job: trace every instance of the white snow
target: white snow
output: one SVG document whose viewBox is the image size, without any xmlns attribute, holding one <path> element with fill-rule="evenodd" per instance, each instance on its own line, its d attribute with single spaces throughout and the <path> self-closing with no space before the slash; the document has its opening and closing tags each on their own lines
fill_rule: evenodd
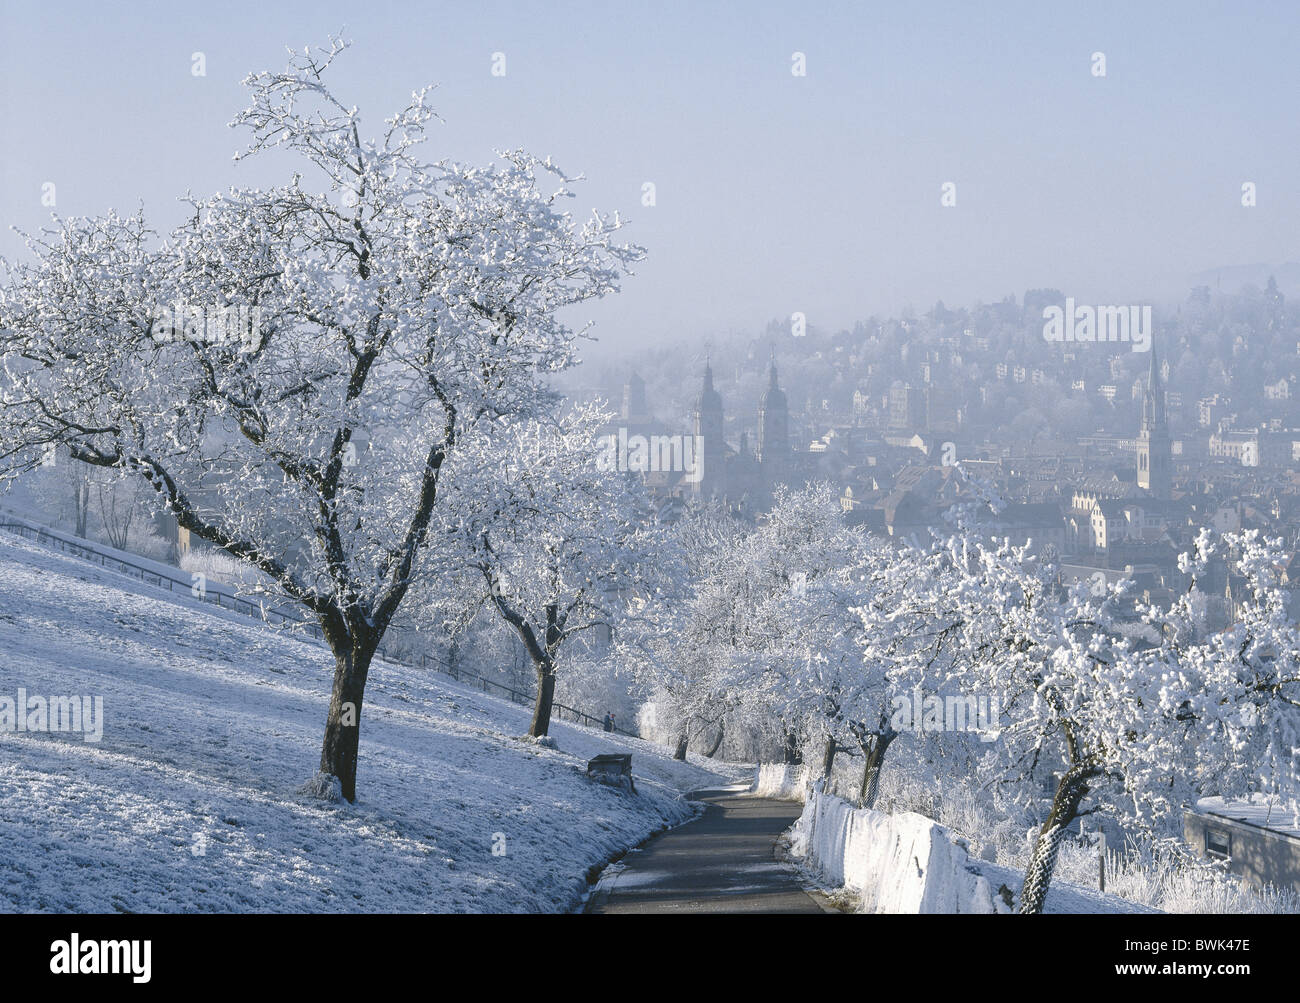
<svg viewBox="0 0 1300 1003">
<path fill-rule="evenodd" d="M 523 740 L 530 709 L 499 701 L 432 673 L 379 661 L 372 667 L 363 710 L 357 804 L 328 802 L 300 792 L 316 772 L 333 662 L 322 645 L 260 625 L 228 612 L 0 534 L 0 692 L 101 696 L 105 719 L 102 742 L 86 743 L 78 734 L 0 733 L 0 911 L 556 911 L 574 908 L 587 888 L 586 873 L 660 828 L 693 816 L 680 792 L 731 780 L 724 764 L 680 763 L 651 743 L 567 724 L 552 724 L 557 750 Z M 600 752 L 632 752 L 638 797 L 586 779 L 584 760 Z"/>
<path fill-rule="evenodd" d="M 982 913 L 1007 912 L 1010 908 L 995 895 L 986 878 L 969 862 L 965 850 L 949 840 L 946 830 L 921 815 L 910 813 L 891 815 L 867 809 L 856 809 L 843 800 L 813 792 L 792 832 L 791 855 L 807 861 L 832 885 L 845 887 L 860 897 L 862 910 L 879 913 Z"/>
<path fill-rule="evenodd" d="M 1017 896 L 1024 877 L 1011 870 L 969 857 L 964 841 L 930 819 L 915 813 L 888 814 L 869 809 L 857 809 L 842 799 L 825 795 L 815 788 L 808 795 L 802 815 L 791 829 L 791 856 L 832 887 L 848 889 L 858 900 L 861 911 L 879 913 L 908 913 L 989 914 L 1015 911 L 1005 898 Z M 1139 905 L 1057 880 L 1049 890 L 1046 913 L 1150 912 Z M 767 786 L 779 786 L 778 769 L 791 773 L 786 785 L 800 788 L 798 769 L 778 766 L 765 778 Z M 759 784 L 764 783 L 760 767 Z"/>
<path fill-rule="evenodd" d="M 1225 800 L 1220 797 L 1208 797 L 1199 799 L 1195 805 L 1197 813 L 1217 816 L 1272 831 L 1296 839 L 1300 839 L 1300 811 L 1296 810 L 1294 803 L 1287 803 L 1278 798 L 1260 794 L 1255 794 L 1245 799 Z"/>
<path fill-rule="evenodd" d="M 759 764 L 755 781 L 751 788 L 754 795 L 781 800 L 806 801 L 810 785 L 810 776 L 806 767 L 780 764 Z"/>
</svg>

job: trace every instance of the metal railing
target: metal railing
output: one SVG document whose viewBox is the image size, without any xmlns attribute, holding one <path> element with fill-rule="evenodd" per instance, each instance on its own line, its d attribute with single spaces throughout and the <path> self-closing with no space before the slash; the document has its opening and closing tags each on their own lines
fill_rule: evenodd
<svg viewBox="0 0 1300 1003">
<path fill-rule="evenodd" d="M 278 618 L 280 623 L 290 623 L 303 627 L 317 639 L 323 639 L 323 633 L 319 626 L 296 616 L 271 609 L 205 585 L 196 589 L 193 583 L 169 576 L 126 560 L 107 555 L 91 547 L 68 540 L 41 527 L 20 523 L 0 523 L 0 528 L 33 541 L 40 545 L 72 556 L 174 593 L 178 590 L 189 592 L 191 596 L 247 616 L 267 622 L 273 617 Z"/>
<path fill-rule="evenodd" d="M 197 589 L 193 582 L 173 577 L 64 538 L 42 527 L 16 522 L 0 522 L 0 529 L 23 537 L 43 546 L 125 575 L 170 592 L 187 592 L 193 597 L 269 625 L 275 617 L 280 625 L 291 624 L 323 643 L 323 630 L 319 625 L 301 616 L 272 609 L 206 585 Z M 412 668 L 431 669 L 464 684 L 476 684 L 485 693 L 498 692 L 514 703 L 526 706 L 535 702 L 537 694 L 524 692 L 477 674 L 446 665 L 424 653 L 420 653 L 417 660 L 395 654 L 382 645 L 375 650 L 377 655 L 387 661 Z M 559 720 L 567 720 L 602 728 L 603 720 L 557 701 L 552 701 L 552 716 Z M 612 730 L 629 737 L 640 737 L 618 726 Z"/>
</svg>

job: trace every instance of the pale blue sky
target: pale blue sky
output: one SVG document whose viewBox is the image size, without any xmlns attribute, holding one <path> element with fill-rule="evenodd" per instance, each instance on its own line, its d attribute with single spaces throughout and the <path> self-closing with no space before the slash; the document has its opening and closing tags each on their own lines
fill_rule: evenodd
<svg viewBox="0 0 1300 1003">
<path fill-rule="evenodd" d="M 130 210 L 141 198 L 154 222 L 170 226 L 179 216 L 175 195 L 280 179 L 255 163 L 231 164 L 241 138 L 225 125 L 245 105 L 238 79 L 251 70 L 282 66 L 284 45 L 318 44 L 341 26 L 355 44 L 339 65 L 333 85 L 374 127 L 425 82 L 439 85 L 431 103 L 447 122 L 435 131 L 427 154 L 484 162 L 494 147 L 521 146 L 589 176 L 574 211 L 621 208 L 650 257 L 618 298 L 587 311 L 607 341 L 636 344 L 751 328 L 799 309 L 813 325 L 835 328 L 876 311 L 993 299 L 1051 285 L 1084 300 L 1180 291 L 1187 274 L 1219 265 L 1295 261 L 1300 208 L 1300 3 L 658 3 L 216 3 L 35 3 L 0 0 L 0 253 L 13 256 L 20 246 L 8 227 L 42 225 L 41 183 L 56 183 L 59 214 Z M 1258 206 L 1240 206 L 1242 181 L 1258 184 Z M 940 207 L 940 185 L 957 184 L 957 207 Z M 191 52 L 205 53 L 207 77 L 191 76 Z M 789 72 L 795 50 L 807 53 L 807 77 Z M 504 79 L 489 73 L 494 50 L 508 57 Z M 644 181 L 657 185 L 657 206 L 639 204 Z M 1107 77 L 1092 76 L 1090 55 L 1105 52 Z"/>
</svg>

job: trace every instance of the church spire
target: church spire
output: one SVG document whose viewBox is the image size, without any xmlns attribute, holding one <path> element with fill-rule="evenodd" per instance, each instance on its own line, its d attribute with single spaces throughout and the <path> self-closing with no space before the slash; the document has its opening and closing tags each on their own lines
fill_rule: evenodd
<svg viewBox="0 0 1300 1003">
<path fill-rule="evenodd" d="M 1146 386 L 1143 396 L 1141 425 L 1137 440 L 1137 483 L 1155 499 L 1168 499 L 1171 493 L 1172 471 L 1172 449 L 1167 429 L 1165 397 L 1162 385 L 1159 363 L 1153 339 L 1150 349 L 1151 355 Z"/>
<path fill-rule="evenodd" d="M 695 419 L 696 448 L 700 451 L 700 475 L 692 484 L 693 493 L 705 497 L 726 495 L 726 444 L 724 438 L 724 419 L 722 399 L 714 386 L 711 359 L 706 355 L 702 389 L 696 408 Z"/>
<path fill-rule="evenodd" d="M 1163 429 L 1166 423 L 1166 409 L 1154 336 L 1153 336 L 1150 352 L 1151 357 L 1144 396 L 1142 417 L 1143 427 L 1147 427 Z"/>
<path fill-rule="evenodd" d="M 786 396 L 779 387 L 774 347 L 770 356 L 769 387 L 762 395 L 759 402 L 757 455 L 763 476 L 764 490 L 769 493 L 776 485 L 785 481 L 787 472 L 786 460 L 789 449 L 789 429 L 788 406 Z"/>
</svg>

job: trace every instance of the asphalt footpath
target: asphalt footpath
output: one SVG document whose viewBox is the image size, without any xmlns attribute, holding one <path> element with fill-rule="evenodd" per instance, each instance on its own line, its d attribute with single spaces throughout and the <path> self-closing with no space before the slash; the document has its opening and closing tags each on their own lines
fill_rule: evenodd
<svg viewBox="0 0 1300 1003">
<path fill-rule="evenodd" d="M 826 911 L 802 885 L 796 872 L 776 858 L 776 839 L 797 819 L 803 806 L 793 802 L 754 797 L 735 790 L 694 791 L 689 797 L 706 805 L 701 817 L 658 835 L 605 870 L 588 901 L 586 913 L 822 913 Z"/>
</svg>

